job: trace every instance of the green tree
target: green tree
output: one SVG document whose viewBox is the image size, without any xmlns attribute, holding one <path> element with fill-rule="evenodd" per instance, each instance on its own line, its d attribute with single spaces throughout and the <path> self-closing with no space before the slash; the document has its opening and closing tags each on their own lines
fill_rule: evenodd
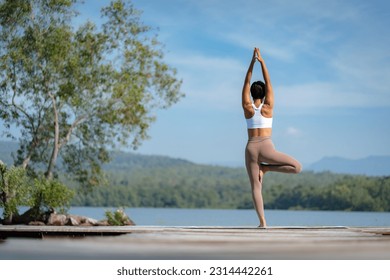
<svg viewBox="0 0 390 280">
<path fill-rule="evenodd" d="M 101 10 L 103 24 L 99 26 L 89 21 L 75 28 L 71 21 L 78 15 L 75 9 L 77 0 L 2 0 L 0 4 L 0 117 L 5 124 L 7 136 L 14 137 L 9 129 L 13 126 L 20 129 L 21 135 L 17 163 L 33 171 L 44 168 L 46 179 L 52 179 L 58 169 L 58 159 L 62 159 L 61 166 L 85 187 L 97 185 L 103 180 L 102 163 L 109 161 L 108 148 L 121 144 L 129 145 L 135 149 L 146 137 L 149 126 L 155 120 L 154 109 L 164 109 L 177 102 L 183 95 L 180 91 L 181 82 L 175 77 L 177 72 L 163 61 L 163 49 L 150 28 L 139 21 L 141 13 L 128 1 L 121 0 L 111 1 L 109 5 Z"/>
<path fill-rule="evenodd" d="M 27 205 L 29 200 L 29 193 L 32 191 L 27 183 L 27 178 L 26 173 L 24 169 L 20 167 L 13 167 L 9 168 L 0 160 L 0 206 L 4 209 L 3 214 L 4 219 L 3 223 L 12 223 L 13 217 L 18 214 L 18 206 L 22 204 Z"/>
<path fill-rule="evenodd" d="M 35 217 L 39 216 L 43 212 L 53 212 L 55 209 L 59 209 L 61 212 L 65 212 L 66 208 L 69 207 L 74 194 L 74 191 L 70 189 L 63 184 L 57 180 L 49 180 L 43 177 L 35 178 L 33 186 L 31 193 L 31 200 L 30 204 L 33 216 Z"/>
</svg>

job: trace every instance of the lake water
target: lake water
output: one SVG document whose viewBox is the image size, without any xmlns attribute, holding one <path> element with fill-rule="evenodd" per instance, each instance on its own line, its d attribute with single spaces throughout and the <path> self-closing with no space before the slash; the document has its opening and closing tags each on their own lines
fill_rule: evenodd
<svg viewBox="0 0 390 280">
<path fill-rule="evenodd" d="M 137 225 L 144 226 L 249 226 L 254 226 L 259 225 L 255 210 L 219 209 L 188 209 L 166 208 L 125 208 L 125 212 Z M 364 227 L 371 226 L 375 227 L 390 226 L 390 212 L 357 212 L 335 211 L 318 211 L 296 210 L 266 210 L 267 226 L 359 226 Z M 100 220 L 105 219 L 105 211 L 115 211 L 117 208 L 91 207 L 72 207 L 69 211 L 70 214 L 85 216 Z M 2 209 L 0 209 L 0 215 L 2 215 Z"/>
<path fill-rule="evenodd" d="M 225 209 L 221 210 L 215 209 L 186 209 L 164 208 L 126 208 L 124 212 L 138 225 L 175 226 L 254 226 L 259 225 L 255 210 L 247 210 Z M 355 212 L 333 211 L 311 211 L 301 210 L 297 211 L 289 210 L 266 210 L 267 226 L 360 226 L 364 227 L 369 226 L 390 226 L 390 212 Z M 69 210 L 70 214 L 83 215 L 100 220 L 105 218 L 105 211 L 109 210 L 113 211 L 117 208 L 74 207 Z"/>
</svg>

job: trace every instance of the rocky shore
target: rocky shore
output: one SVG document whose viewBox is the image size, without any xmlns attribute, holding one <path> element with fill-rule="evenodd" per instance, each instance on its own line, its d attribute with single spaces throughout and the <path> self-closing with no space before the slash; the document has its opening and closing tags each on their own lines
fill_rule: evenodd
<svg viewBox="0 0 390 280">
<path fill-rule="evenodd" d="M 98 220 L 91 218 L 83 216 L 67 214 L 59 214 L 54 211 L 45 213 L 37 219 L 32 217 L 28 211 L 22 215 L 14 218 L 11 224 L 22 224 L 36 226 L 116 226 L 114 225 L 132 226 L 136 224 L 125 214 L 123 210 L 119 209 L 114 212 L 115 220 L 111 221 L 110 219 L 102 220 Z M 0 223 L 4 222 L 0 220 Z"/>
</svg>

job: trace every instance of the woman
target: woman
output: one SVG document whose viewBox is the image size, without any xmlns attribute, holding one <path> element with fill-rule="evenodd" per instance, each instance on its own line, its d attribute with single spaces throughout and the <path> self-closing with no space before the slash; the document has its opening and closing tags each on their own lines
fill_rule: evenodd
<svg viewBox="0 0 390 280">
<path fill-rule="evenodd" d="M 248 138 L 248 142 L 245 151 L 245 159 L 247 172 L 250 180 L 254 204 L 260 223 L 260 227 L 266 227 L 266 222 L 262 194 L 262 186 L 263 178 L 266 172 L 270 171 L 288 173 L 297 173 L 301 172 L 301 165 L 298 161 L 291 157 L 275 150 L 273 143 L 271 139 L 274 101 L 274 95 L 268 71 L 265 63 L 258 48 L 255 48 L 252 59 L 247 72 L 242 92 L 242 105 L 247 124 Z M 260 62 L 263 76 L 265 82 L 257 81 L 250 85 L 254 65 L 256 61 Z"/>
</svg>

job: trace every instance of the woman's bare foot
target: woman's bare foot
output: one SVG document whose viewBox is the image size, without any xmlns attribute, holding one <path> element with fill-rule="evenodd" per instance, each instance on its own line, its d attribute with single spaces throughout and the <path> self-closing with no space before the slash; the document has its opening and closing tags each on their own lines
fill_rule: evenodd
<svg viewBox="0 0 390 280">
<path fill-rule="evenodd" d="M 262 184 L 263 176 L 264 178 L 265 173 L 269 171 L 266 165 L 260 165 L 259 174 L 259 180 Z"/>
<path fill-rule="evenodd" d="M 262 181 L 264 174 L 261 168 L 259 171 L 259 180 L 261 184 L 262 182 Z"/>
<path fill-rule="evenodd" d="M 266 228 L 267 227 L 265 217 L 260 217 L 260 223 L 259 227 L 262 228 Z"/>
<path fill-rule="evenodd" d="M 265 164 L 261 165 L 260 164 L 260 168 L 264 174 L 269 171 L 269 166 Z"/>
</svg>

